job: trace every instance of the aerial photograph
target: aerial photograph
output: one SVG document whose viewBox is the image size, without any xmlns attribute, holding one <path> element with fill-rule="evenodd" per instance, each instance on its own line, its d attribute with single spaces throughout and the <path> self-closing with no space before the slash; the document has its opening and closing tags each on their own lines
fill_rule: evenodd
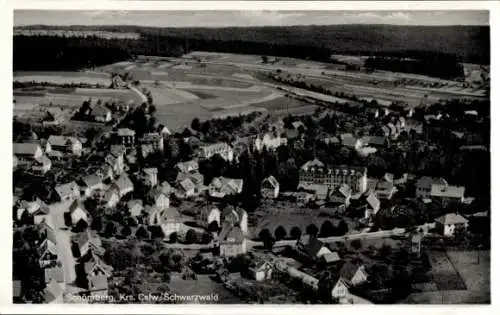
<svg viewBox="0 0 500 315">
<path fill-rule="evenodd" d="M 12 191 L 12 303 L 19 304 L 490 304 L 491 177 L 490 134 L 490 32 L 489 11 L 72 11 L 54 10 L 14 10 L 13 42 Z"/>
</svg>

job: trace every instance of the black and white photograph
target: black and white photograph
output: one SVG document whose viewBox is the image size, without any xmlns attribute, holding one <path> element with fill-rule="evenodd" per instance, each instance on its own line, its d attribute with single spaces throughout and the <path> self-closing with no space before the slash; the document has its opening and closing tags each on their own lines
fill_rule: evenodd
<svg viewBox="0 0 500 315">
<path fill-rule="evenodd" d="M 366 11 L 290 10 L 64 10 L 47 8 L 43 10 L 13 10 L 12 49 L 12 156 L 12 200 L 12 249 L 12 304 L 205 304 L 228 305 L 491 304 L 490 257 L 491 229 L 490 10 Z"/>
</svg>

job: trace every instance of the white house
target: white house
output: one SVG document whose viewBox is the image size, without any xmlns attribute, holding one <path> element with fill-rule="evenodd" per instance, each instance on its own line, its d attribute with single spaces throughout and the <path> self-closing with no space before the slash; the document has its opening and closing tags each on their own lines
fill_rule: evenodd
<svg viewBox="0 0 500 315">
<path fill-rule="evenodd" d="M 278 198 L 280 187 L 279 183 L 274 176 L 271 175 L 263 180 L 261 184 L 261 193 L 262 197 L 272 199 Z"/>
<path fill-rule="evenodd" d="M 86 222 L 88 225 L 89 221 L 89 217 L 82 202 L 77 200 L 76 200 L 70 205 L 69 210 L 71 220 L 71 224 L 74 226 L 77 224 L 82 220 Z"/>
<path fill-rule="evenodd" d="M 80 194 L 79 188 L 75 181 L 73 181 L 68 183 L 56 186 L 55 189 L 57 196 L 58 196 L 60 201 L 71 200 L 76 199 Z"/>
<path fill-rule="evenodd" d="M 436 227 L 444 237 L 445 236 L 449 237 L 454 235 L 456 230 L 461 229 L 459 228 L 467 229 L 468 225 L 468 220 L 458 214 L 450 213 L 435 219 Z"/>
<path fill-rule="evenodd" d="M 156 186 L 158 183 L 158 169 L 156 168 L 147 168 L 143 169 L 143 175 L 144 181 L 147 186 L 152 187 Z"/>
<path fill-rule="evenodd" d="M 121 175 L 115 182 L 112 186 L 116 188 L 119 194 L 120 198 L 124 196 L 129 193 L 133 192 L 134 188 L 133 184 L 127 175 Z"/>
<path fill-rule="evenodd" d="M 279 146 L 286 145 L 288 141 L 287 138 L 283 138 L 279 136 L 273 136 L 268 133 L 266 133 L 262 138 L 258 137 L 256 138 L 254 142 L 254 146 L 258 151 L 262 151 L 265 148 L 269 150 L 275 149 L 279 147 Z"/>
<path fill-rule="evenodd" d="M 219 236 L 220 251 L 220 255 L 224 257 L 229 257 L 234 256 L 245 253 L 247 252 L 246 240 L 242 231 L 238 226 L 232 226 L 226 222 L 227 223 L 223 224 L 221 232 Z"/>
<path fill-rule="evenodd" d="M 431 191 L 430 195 L 432 199 L 439 201 L 444 208 L 451 203 L 463 203 L 465 191 L 465 187 L 461 186 L 454 186 L 446 184 L 445 185 L 433 184 L 431 187 Z"/>
<path fill-rule="evenodd" d="M 112 186 L 106 192 L 104 198 L 105 204 L 107 208 L 113 208 L 117 205 L 120 200 L 119 191 L 118 193 L 117 189 Z"/>
<path fill-rule="evenodd" d="M 35 158 L 32 164 L 31 168 L 34 173 L 38 174 L 42 174 L 42 175 L 46 173 L 51 169 L 52 163 L 50 159 L 45 155 L 39 158 Z"/>
<path fill-rule="evenodd" d="M 99 190 L 103 188 L 102 178 L 96 174 L 92 174 L 84 177 L 78 181 L 79 187 L 80 185 L 80 190 L 82 194 L 88 197 L 91 196 L 94 191 Z"/>
<path fill-rule="evenodd" d="M 232 147 L 226 143 L 221 142 L 207 145 L 200 147 L 199 153 L 199 157 L 204 159 L 208 159 L 217 154 L 219 154 L 224 160 L 228 161 L 232 161 L 234 157 L 234 153 Z"/>
<path fill-rule="evenodd" d="M 202 210 L 198 216 L 198 222 L 201 226 L 208 227 L 212 225 L 216 224 L 217 228 L 221 226 L 221 211 L 216 207 L 209 207 L 202 209 Z"/>
<path fill-rule="evenodd" d="M 237 179 L 222 177 L 217 177 L 212 180 L 209 186 L 209 194 L 211 197 L 222 198 L 226 196 L 239 194 L 242 192 L 243 184 L 243 179 Z"/>
<path fill-rule="evenodd" d="M 250 267 L 249 270 L 253 278 L 258 281 L 262 281 L 266 280 L 271 279 L 273 270 L 274 269 L 271 263 L 267 261 L 263 261 L 258 263 L 254 266 Z"/>
<path fill-rule="evenodd" d="M 438 178 L 434 178 L 426 176 L 422 176 L 424 177 L 419 178 L 415 186 L 416 186 L 416 190 L 415 194 L 416 198 L 421 198 L 425 199 L 430 198 L 431 194 L 432 185 L 437 184 L 442 185 L 446 185 L 447 183 L 444 179 Z"/>
</svg>

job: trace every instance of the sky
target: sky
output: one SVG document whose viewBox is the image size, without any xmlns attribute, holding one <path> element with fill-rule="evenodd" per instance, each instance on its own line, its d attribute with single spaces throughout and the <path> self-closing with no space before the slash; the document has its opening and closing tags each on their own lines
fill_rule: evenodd
<svg viewBox="0 0 500 315">
<path fill-rule="evenodd" d="M 370 12 L 354 11 L 73 11 L 51 10 L 44 11 L 36 10 L 15 10 L 14 15 L 14 26 L 18 26 L 38 24 L 51 25 L 133 25 L 157 27 L 214 27 L 237 26 L 274 26 L 307 25 L 362 24 L 428 25 L 489 25 L 489 11 L 374 11 Z"/>
</svg>

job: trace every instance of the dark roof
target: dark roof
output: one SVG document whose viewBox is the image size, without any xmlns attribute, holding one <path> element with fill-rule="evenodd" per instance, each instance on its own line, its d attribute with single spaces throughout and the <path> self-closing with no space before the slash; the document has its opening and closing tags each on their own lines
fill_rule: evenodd
<svg viewBox="0 0 500 315">
<path fill-rule="evenodd" d="M 91 175 L 90 175 L 83 177 L 81 181 L 87 186 L 85 187 L 89 187 L 89 188 L 97 185 L 101 183 L 102 183 L 102 178 L 97 175 L 93 174 Z"/>
<path fill-rule="evenodd" d="M 237 226 L 232 226 L 229 224 L 224 224 L 223 222 L 222 229 L 220 235 L 220 239 L 222 243 L 239 243 L 243 242 L 244 238 L 244 236 L 242 230 Z"/>
<path fill-rule="evenodd" d="M 69 210 L 71 213 L 77 209 L 78 208 L 82 208 L 80 209 L 85 210 L 85 208 L 83 204 L 80 200 L 76 200 L 72 202 L 69 208 Z"/>
<path fill-rule="evenodd" d="M 345 280 L 349 281 L 350 282 L 360 267 L 360 266 L 357 265 L 351 262 L 345 262 L 339 272 L 339 276 Z"/>
<path fill-rule="evenodd" d="M 305 253 L 311 258 L 315 258 L 317 254 L 324 245 L 324 243 L 316 238 L 309 235 L 305 235 L 300 238 L 298 245 L 298 248 Z"/>
</svg>

